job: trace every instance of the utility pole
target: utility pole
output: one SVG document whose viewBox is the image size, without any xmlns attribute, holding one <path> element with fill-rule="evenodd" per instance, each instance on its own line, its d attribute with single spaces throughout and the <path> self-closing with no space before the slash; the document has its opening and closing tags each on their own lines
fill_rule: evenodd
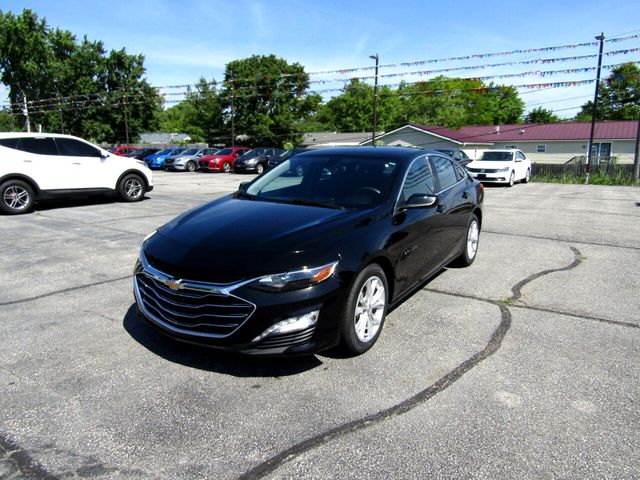
<svg viewBox="0 0 640 480">
<path fill-rule="evenodd" d="M 230 77 L 231 87 L 231 147 L 235 147 L 235 121 L 234 116 L 235 118 L 234 105 L 234 91 L 235 87 L 233 73 Z"/>
<path fill-rule="evenodd" d="M 129 145 L 129 138 L 128 117 L 128 111 L 127 106 L 126 93 L 127 93 L 125 88 L 124 85 L 122 86 L 124 93 L 122 99 L 124 111 L 125 132 L 125 136 L 126 140 L 124 144 Z"/>
<path fill-rule="evenodd" d="M 379 56 L 377 52 L 375 55 L 371 55 L 368 57 L 375 60 L 375 73 L 374 90 L 373 109 L 372 132 L 372 146 L 375 147 L 376 139 L 377 115 L 377 101 L 378 97 L 377 93 L 378 87 L 378 78 Z"/>
<path fill-rule="evenodd" d="M 593 103 L 591 127 L 588 148 L 588 152 L 586 174 L 586 184 L 589 184 L 589 180 L 592 167 L 592 156 L 593 142 L 597 112 L 597 105 L 599 89 L 601 71 L 603 48 L 605 36 L 603 32 L 594 39 L 599 40 L 599 49 L 597 71 L 595 90 Z"/>
<path fill-rule="evenodd" d="M 23 106 L 22 110 L 25 117 L 25 124 L 27 132 L 31 133 L 31 128 L 28 109 L 28 104 L 26 95 L 23 91 Z"/>
<path fill-rule="evenodd" d="M 633 178 L 636 183 L 639 179 L 640 169 L 640 115 L 639 115 L 636 135 L 636 139 L 634 153 L 634 159 Z"/>
<path fill-rule="evenodd" d="M 60 95 L 58 90 L 57 94 L 58 104 L 59 117 L 60 123 L 61 133 L 64 134 L 64 125 L 62 111 L 62 105 Z"/>
</svg>

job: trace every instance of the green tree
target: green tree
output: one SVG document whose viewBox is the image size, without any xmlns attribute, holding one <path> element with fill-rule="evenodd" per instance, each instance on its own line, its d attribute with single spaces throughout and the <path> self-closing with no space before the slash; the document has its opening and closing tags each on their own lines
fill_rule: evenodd
<svg viewBox="0 0 640 480">
<path fill-rule="evenodd" d="M 610 75 L 600 85 L 596 120 L 637 120 L 640 116 L 640 69 L 635 63 L 626 63 L 613 69 Z M 581 110 L 576 116 L 577 121 L 591 121 L 593 102 L 589 101 L 582 106 Z"/>
<path fill-rule="evenodd" d="M 373 112 L 374 88 L 358 79 L 353 79 L 345 87 L 342 94 L 331 99 L 320 110 L 319 118 L 333 129 L 342 132 L 354 132 L 371 131 L 373 122 Z M 376 117 L 377 117 L 377 130 L 382 131 L 394 126 L 400 111 L 400 101 L 397 93 L 388 87 L 379 87 Z"/>
<path fill-rule="evenodd" d="M 525 123 L 536 124 L 555 123 L 561 121 L 560 117 L 555 114 L 552 110 L 546 109 L 542 107 L 537 107 L 528 112 L 528 113 L 525 117 Z"/>
<path fill-rule="evenodd" d="M 133 140 L 141 131 L 154 127 L 155 117 L 161 106 L 162 100 L 155 89 L 144 80 L 144 57 L 140 55 L 128 55 L 124 49 L 107 53 L 102 42 L 89 40 L 86 36 L 79 43 L 71 32 L 58 29 L 53 30 L 31 10 L 25 9 L 21 15 L 0 12 L 0 81 L 7 85 L 14 112 L 18 112 L 25 95 L 28 101 L 29 115 L 33 126 L 40 123 L 46 131 L 63 131 L 81 136 L 94 141 L 123 142 L 126 136 L 125 122 L 128 124 L 129 137 Z"/>
<path fill-rule="evenodd" d="M 280 146 L 287 142 L 298 143 L 302 137 L 300 127 L 304 120 L 314 113 L 317 102 L 316 97 L 308 95 L 309 77 L 299 63 L 290 64 L 284 60 L 273 55 L 255 55 L 248 58 L 230 62 L 226 67 L 224 82 L 220 98 L 225 118 L 226 128 L 230 131 L 232 116 L 236 135 L 244 134 L 249 137 L 246 143 L 251 146 L 264 145 Z"/>
<path fill-rule="evenodd" d="M 13 131 L 17 131 L 21 130 L 21 129 L 17 122 L 15 117 L 7 110 L 2 109 L 4 110 L 0 110 L 0 131 L 3 132 Z"/>
</svg>

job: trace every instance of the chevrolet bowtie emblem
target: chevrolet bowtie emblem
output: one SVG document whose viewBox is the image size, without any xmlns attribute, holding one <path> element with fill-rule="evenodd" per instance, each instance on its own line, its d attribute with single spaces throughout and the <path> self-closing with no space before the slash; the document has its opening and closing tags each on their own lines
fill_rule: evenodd
<svg viewBox="0 0 640 480">
<path fill-rule="evenodd" d="M 165 285 L 169 287 L 171 290 L 175 291 L 180 290 L 184 288 L 184 285 L 182 284 L 182 280 L 167 280 L 163 282 L 165 283 Z"/>
</svg>

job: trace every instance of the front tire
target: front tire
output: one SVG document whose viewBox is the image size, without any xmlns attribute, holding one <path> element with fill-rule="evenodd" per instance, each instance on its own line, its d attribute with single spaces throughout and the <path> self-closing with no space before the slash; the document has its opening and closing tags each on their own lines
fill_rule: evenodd
<svg viewBox="0 0 640 480">
<path fill-rule="evenodd" d="M 373 346 L 381 333 L 388 307 L 388 286 L 385 274 L 381 267 L 375 263 L 364 268 L 356 277 L 353 283 L 340 320 L 341 338 L 342 346 L 346 353 L 353 356 L 362 354 Z"/>
<path fill-rule="evenodd" d="M 33 207 L 35 199 L 35 194 L 33 188 L 26 182 L 19 180 L 9 180 L 0 185 L 0 210 L 6 214 L 12 215 L 28 213 Z"/>
<path fill-rule="evenodd" d="M 259 163 L 256 167 L 256 173 L 258 174 L 262 174 L 264 171 L 264 167 L 263 165 Z"/>
<path fill-rule="evenodd" d="M 191 172 L 195 171 L 196 167 L 196 166 L 195 162 L 191 161 L 189 161 L 188 163 L 187 161 L 186 168 L 185 166 L 186 171 Z"/>
<path fill-rule="evenodd" d="M 477 255 L 477 251 L 479 243 L 480 229 L 480 222 L 475 214 L 471 216 L 467 230 L 463 252 L 452 262 L 452 266 L 461 267 L 468 267 L 473 263 Z"/>
<path fill-rule="evenodd" d="M 509 179 L 508 186 L 511 187 L 515 184 L 515 171 L 511 171 L 511 173 Z"/>
<path fill-rule="evenodd" d="M 223 170 L 225 173 L 229 173 L 231 171 L 231 167 L 230 163 L 226 162 L 223 165 Z"/>
<path fill-rule="evenodd" d="M 118 192 L 122 200 L 126 202 L 133 202 L 140 201 L 143 199 L 145 191 L 145 183 L 139 175 L 135 174 L 128 174 L 122 178 L 118 186 Z"/>
</svg>

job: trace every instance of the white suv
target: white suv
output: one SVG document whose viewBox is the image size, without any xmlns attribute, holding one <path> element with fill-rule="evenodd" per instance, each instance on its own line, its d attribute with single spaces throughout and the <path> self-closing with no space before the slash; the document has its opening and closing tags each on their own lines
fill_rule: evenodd
<svg viewBox="0 0 640 480">
<path fill-rule="evenodd" d="M 516 181 L 521 181 L 526 184 L 530 179 L 531 173 L 531 162 L 521 150 L 513 149 L 497 149 L 485 151 L 480 158 L 466 165 L 466 167 L 471 176 L 482 182 L 490 182 L 505 183 L 512 187 Z"/>
<path fill-rule="evenodd" d="M 17 214 L 26 213 L 31 210 L 35 201 L 53 197 L 115 192 L 126 202 L 141 201 L 145 193 L 153 189 L 152 173 L 144 163 L 135 159 L 114 155 L 84 140 L 68 135 L 41 133 L 0 133 L 0 211 L 9 214 Z"/>
</svg>

